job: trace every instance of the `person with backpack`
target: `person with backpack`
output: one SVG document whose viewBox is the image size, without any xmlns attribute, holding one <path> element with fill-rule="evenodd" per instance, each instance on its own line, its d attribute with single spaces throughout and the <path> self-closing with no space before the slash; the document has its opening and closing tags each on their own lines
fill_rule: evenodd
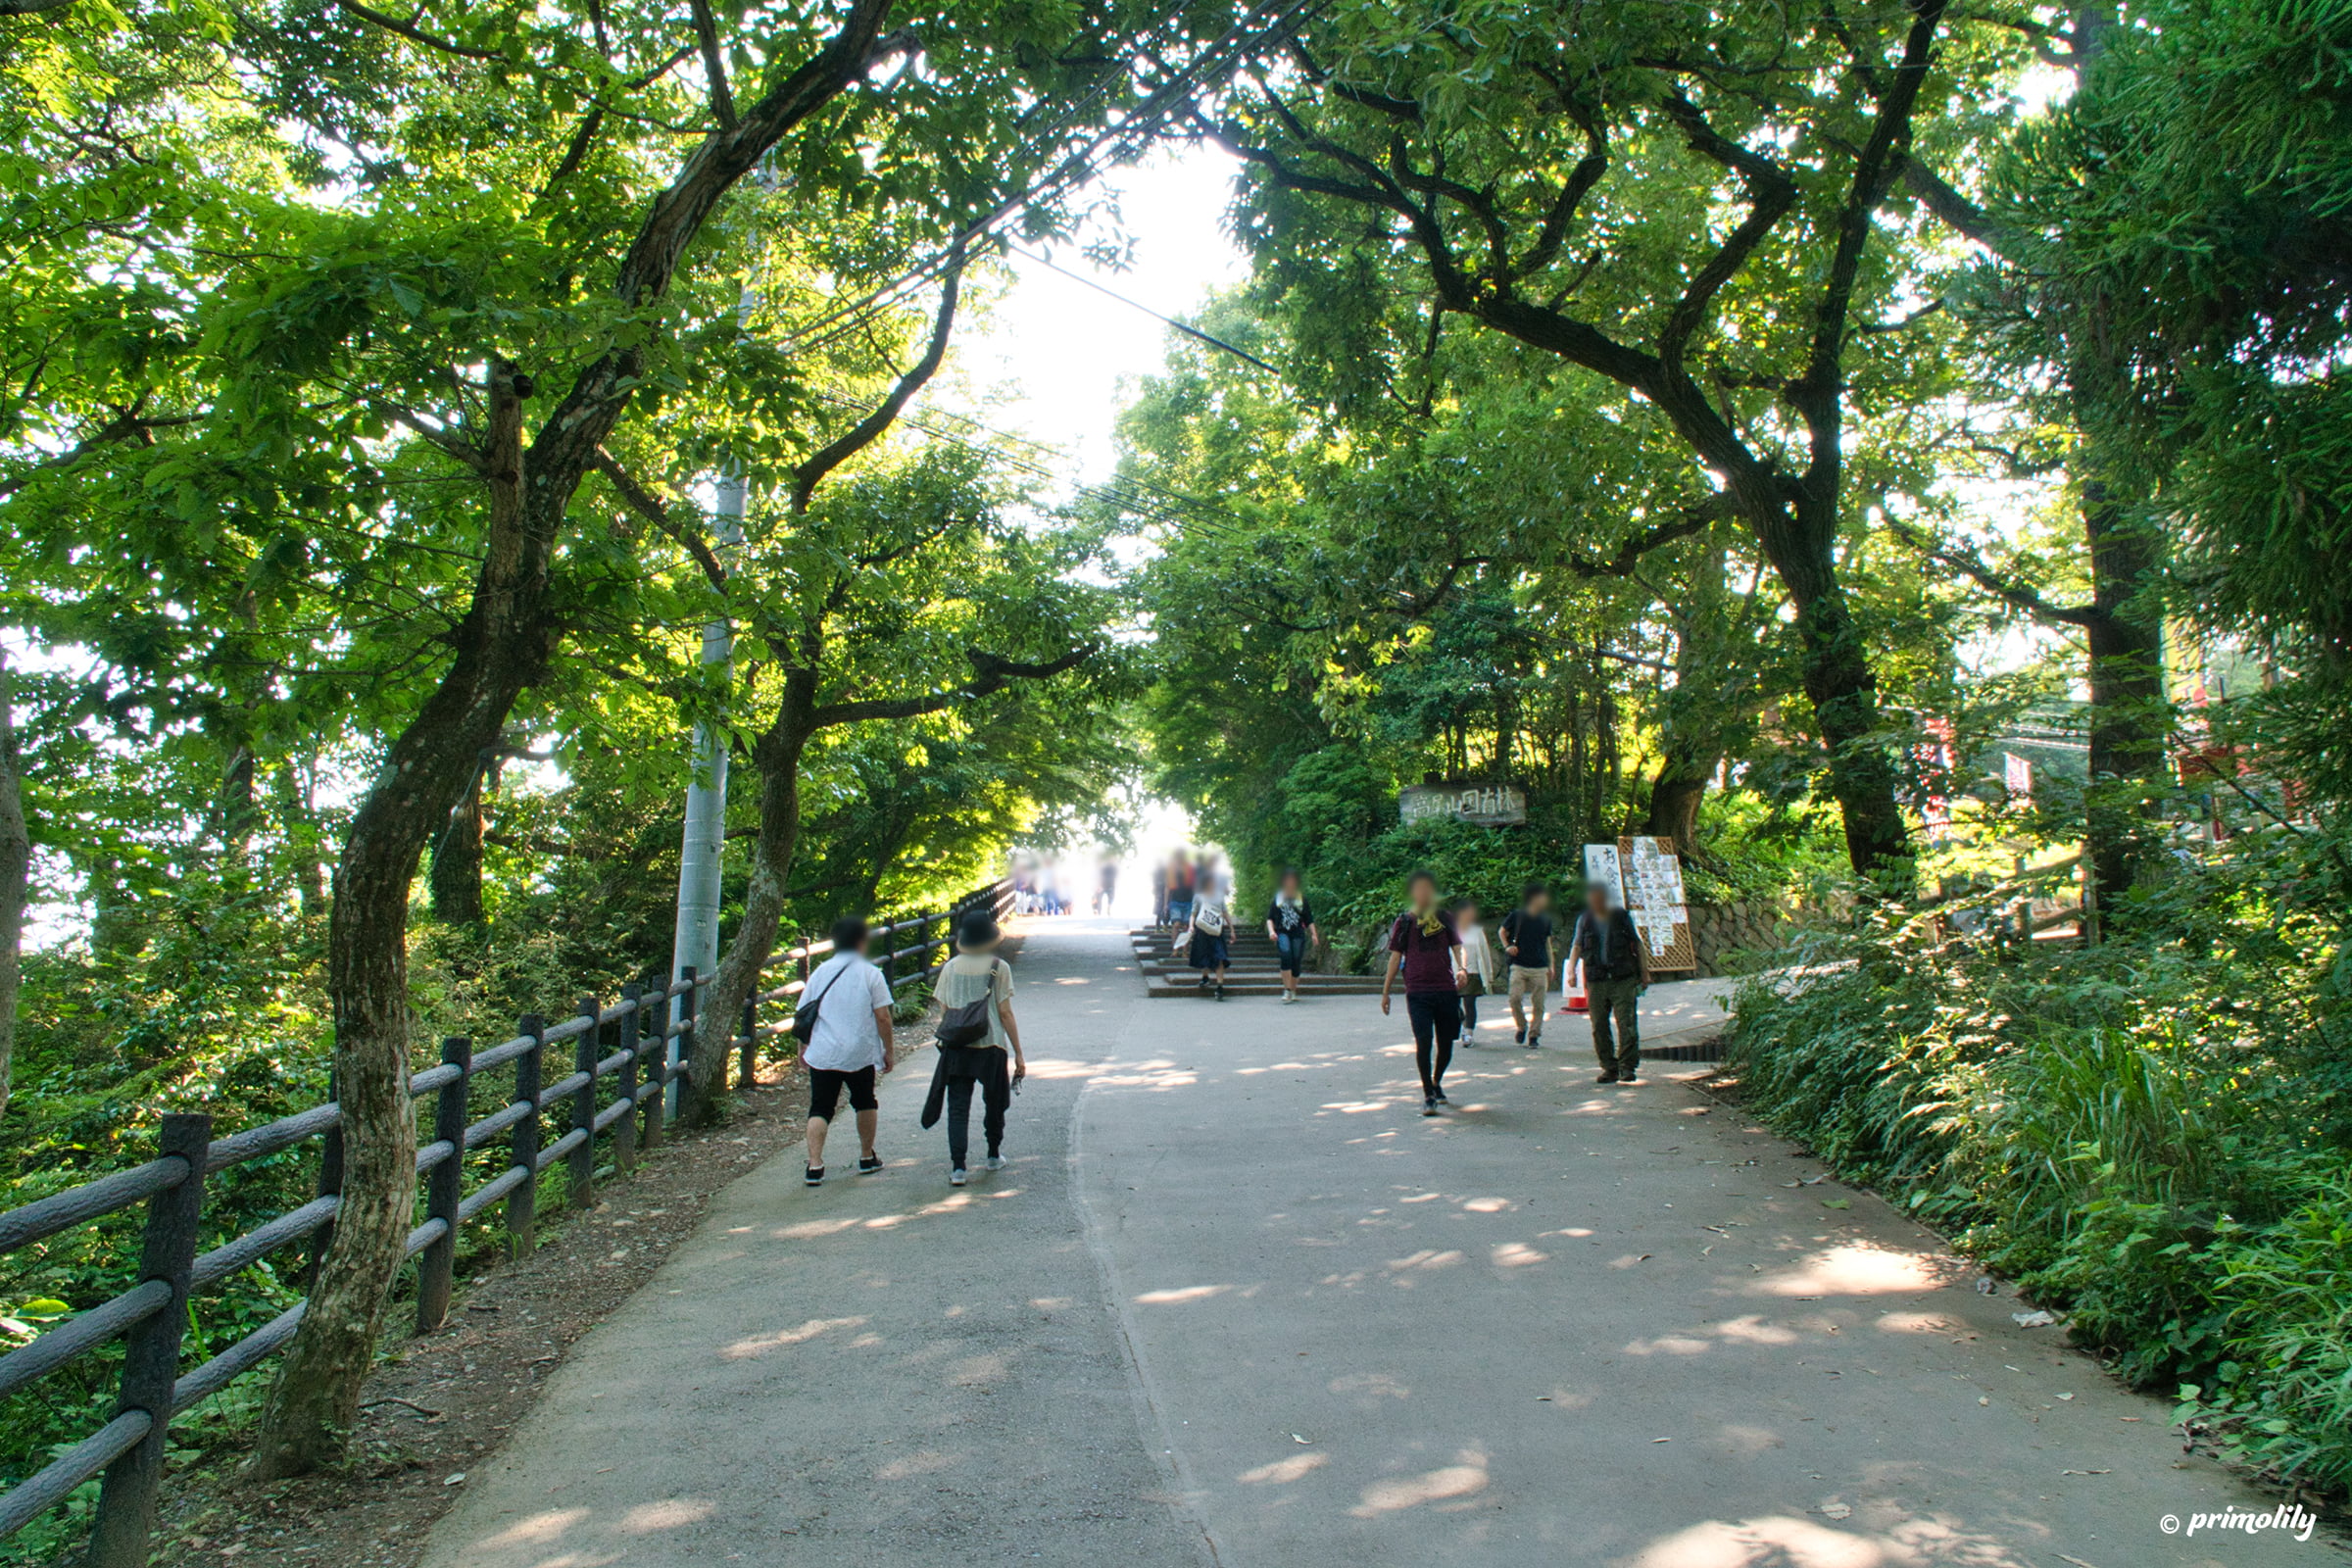
<svg viewBox="0 0 2352 1568">
<path fill-rule="evenodd" d="M 1026 1075 L 1026 1063 L 1011 1004 L 1013 982 L 1009 964 L 997 954 L 1002 934 L 994 918 L 982 909 L 964 915 L 956 932 L 956 953 L 941 967 L 934 990 L 943 1009 L 935 1035 L 938 1061 L 919 1124 L 927 1130 L 946 1112 L 952 1186 L 966 1186 L 970 1105 L 975 1087 L 981 1092 L 987 1170 L 1003 1169 L 1002 1146 L 1010 1099 Z"/>
<path fill-rule="evenodd" d="M 1224 1001 L 1230 955 L 1231 918 L 1224 888 L 1211 863 L 1202 863 L 1192 906 L 1189 959 L 1200 970 L 1200 989 L 1207 994 L 1213 981 L 1215 1001 Z"/>
<path fill-rule="evenodd" d="M 1528 1049 L 1538 1049 L 1547 1010 L 1553 930 L 1548 887 L 1542 881 L 1529 881 L 1523 888 L 1519 906 L 1505 916 L 1499 929 L 1509 965 L 1506 993 L 1518 1043 Z"/>
<path fill-rule="evenodd" d="M 1284 989 L 1284 1004 L 1296 1004 L 1299 997 L 1299 978 L 1310 947 L 1322 941 L 1311 907 L 1304 895 L 1299 871 L 1287 868 L 1282 874 L 1274 898 L 1265 916 L 1266 931 L 1275 944 Z"/>
<path fill-rule="evenodd" d="M 1435 1117 L 1446 1099 L 1442 1082 L 1461 1027 L 1461 999 L 1457 988 L 1455 951 L 1461 941 L 1457 930 L 1439 906 L 1435 875 L 1425 870 L 1414 872 L 1408 881 L 1408 909 L 1393 923 L 1388 940 L 1389 957 L 1380 997 L 1383 1015 L 1391 1012 L 1391 993 L 1401 971 L 1424 1098 L 1423 1116 Z"/>
<path fill-rule="evenodd" d="M 1637 1085 L 1640 1054 L 1638 1001 L 1651 983 L 1646 948 L 1629 910 L 1612 906 L 1606 887 L 1596 882 L 1588 886 L 1586 909 L 1579 915 L 1571 942 L 1571 959 L 1582 964 L 1601 1083 Z"/>
<path fill-rule="evenodd" d="M 894 1001 L 888 979 L 864 955 L 870 936 L 867 921 L 846 916 L 832 925 L 833 954 L 808 976 L 791 1024 L 809 1082 L 809 1105 L 805 1136 L 806 1185 L 815 1187 L 825 1180 L 824 1154 L 830 1125 L 845 1091 L 854 1111 L 861 1150 L 858 1174 L 872 1174 L 883 1168 L 875 1145 L 878 1118 L 877 1072 L 887 1074 L 895 1068 Z"/>
</svg>

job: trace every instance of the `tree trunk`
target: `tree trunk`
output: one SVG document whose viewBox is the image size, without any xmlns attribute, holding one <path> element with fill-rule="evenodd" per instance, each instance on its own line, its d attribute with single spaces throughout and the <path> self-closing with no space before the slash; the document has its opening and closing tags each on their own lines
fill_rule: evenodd
<svg viewBox="0 0 2352 1568">
<path fill-rule="evenodd" d="M 1666 756 L 1651 786 L 1648 811 L 1642 831 L 1647 836 L 1671 839 L 1686 859 L 1695 856 L 1697 816 L 1716 760 L 1687 755 L 1670 740 Z"/>
<path fill-rule="evenodd" d="M 4 1114 L 11 1094 L 18 997 L 21 989 L 21 937 L 29 877 L 30 842 L 23 810 L 19 764 L 13 722 L 13 690 L 5 661 L 5 650 L 0 650 L 0 1114 Z"/>
<path fill-rule="evenodd" d="M 760 819 L 742 919 L 720 961 L 717 977 L 700 996 L 686 1088 L 681 1099 L 680 1117 L 691 1124 L 712 1120 L 725 1090 L 732 1033 L 745 1001 L 757 989 L 763 966 L 774 950 L 801 826 L 798 767 L 814 728 L 816 678 L 811 669 L 788 670 L 776 721 L 752 752 L 761 777 Z"/>
<path fill-rule="evenodd" d="M 2131 603 L 2154 565 L 2152 541 L 2131 521 L 2104 483 L 2085 481 L 2082 505 L 2092 574 L 2092 613 L 2083 619 L 2088 654 L 2089 720 L 2089 783 L 2085 803 L 2086 829 L 2098 898 L 2111 902 L 2131 890 L 2147 851 L 2144 836 L 2154 787 L 2165 762 L 2167 727 L 2161 623 L 2146 618 Z"/>
<path fill-rule="evenodd" d="M 473 779 L 440 835 L 433 842 L 428 882 L 433 918 L 447 924 L 477 926 L 485 919 L 482 886 L 484 782 L 478 765 Z"/>
<path fill-rule="evenodd" d="M 264 1479 L 296 1474 L 338 1456 L 356 1414 L 386 1294 L 400 1267 L 415 1202 L 415 1117 L 409 1102 L 405 944 L 409 895 L 425 848 L 461 800 L 482 752 L 497 743 L 515 699 L 542 676 L 564 630 L 549 607 L 550 565 L 568 507 L 644 378 L 650 345 L 632 336 L 582 367 L 524 449 L 520 401 L 532 391 L 514 363 L 495 358 L 489 366 L 486 431 L 466 456 L 489 499 L 484 554 L 466 614 L 449 637 L 456 654 L 446 676 L 397 741 L 355 816 L 338 864 L 328 946 L 336 1080 L 345 1113 L 343 1204 L 305 1317 L 270 1398 L 252 1465 Z M 651 203 L 619 267 L 612 295 L 623 309 L 644 310 L 663 298 L 702 228 L 728 192 L 787 134 L 860 78 L 875 56 L 892 0 L 853 0 L 831 39 L 797 70 L 778 74 L 760 100 L 701 139 Z"/>
<path fill-rule="evenodd" d="M 296 779 L 296 761 L 290 757 L 282 760 L 274 771 L 274 791 L 280 829 L 302 911 L 306 916 L 326 913 L 327 900 L 318 850 L 317 824 L 309 803 L 307 786 Z"/>
<path fill-rule="evenodd" d="M 526 503 L 519 451 L 519 409 L 514 367 L 500 361 L 493 366 L 489 541 L 468 613 L 452 636 L 457 656 L 444 679 L 391 748 L 382 770 L 356 812 L 337 866 L 328 937 L 329 986 L 334 1021 L 333 1067 L 342 1116 L 344 1158 L 340 1207 L 301 1331 L 287 1353 L 265 1412 L 252 1469 L 265 1480 L 302 1473 L 337 1457 L 358 1415 L 361 1386 L 369 1367 L 387 1294 L 401 1266 L 415 1203 L 416 1115 L 410 1099 L 406 938 L 410 894 L 425 848 L 466 789 L 482 751 L 496 744 L 514 701 L 543 674 L 558 633 L 545 612 L 552 540 L 570 492 L 542 489 Z"/>
<path fill-rule="evenodd" d="M 1837 578 L 1828 537 L 1817 550 L 1785 538 L 1765 537 L 1766 551 L 1795 605 L 1800 641 L 1802 679 L 1828 758 L 1831 791 L 1839 806 L 1851 868 L 1860 875 L 1909 881 L 1913 848 L 1896 798 L 1897 771 L 1880 729 L 1876 677 L 1848 603 Z"/>
</svg>

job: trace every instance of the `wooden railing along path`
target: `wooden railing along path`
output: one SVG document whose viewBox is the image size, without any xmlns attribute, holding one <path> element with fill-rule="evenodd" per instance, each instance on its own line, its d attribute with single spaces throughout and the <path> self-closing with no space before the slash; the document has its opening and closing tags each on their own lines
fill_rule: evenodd
<svg viewBox="0 0 2352 1568">
<path fill-rule="evenodd" d="M 0 1399 L 121 1338 L 126 1341 L 116 1415 L 0 1498 L 0 1540 L 10 1536 L 104 1473 L 86 1562 L 92 1568 L 144 1568 L 171 1420 L 269 1359 L 294 1337 L 309 1304 L 301 1301 L 196 1367 L 180 1370 L 188 1299 L 280 1250 L 310 1240 L 320 1252 L 338 1207 L 342 1163 L 340 1106 L 332 1102 L 216 1140 L 206 1113 L 164 1116 L 155 1158 L 0 1215 L 0 1253 L 23 1248 L 142 1202 L 146 1205 L 139 1284 L 0 1357 Z M 563 1022 L 524 1014 L 515 1037 L 477 1054 L 464 1036 L 444 1041 L 441 1064 L 411 1076 L 412 1100 L 433 1100 L 432 1133 L 416 1153 L 424 1216 L 407 1238 L 407 1255 L 417 1257 L 416 1332 L 439 1328 L 451 1304 L 459 1232 L 498 1204 L 514 1255 L 534 1248 L 539 1174 L 564 1163 L 571 1207 L 592 1205 L 600 1136 L 621 1173 L 662 1140 L 667 1086 L 684 1077 L 706 977 L 687 969 L 669 986 L 629 986 L 612 1005 L 586 996 Z M 318 1198 L 202 1254 L 197 1252 L 209 1176 L 318 1137 L 321 1141 Z M 960 915 L 978 906 L 1004 916 L 1011 887 L 1001 881 L 937 909 L 875 927 L 875 957 L 897 993 L 934 973 Z M 785 967 L 788 978 L 747 1000 L 733 1036 L 744 1082 L 755 1073 L 761 1041 L 788 1031 L 790 1018 L 762 1020 L 760 1007 L 797 997 L 831 942 L 779 951 L 763 968 Z M 469 1121 L 469 1096 L 480 1074 L 512 1066 L 514 1093 L 498 1110 Z M 465 1192 L 465 1153 L 504 1139 L 509 1157 L 500 1174 Z M 550 1082 L 549 1050 L 569 1045 L 569 1069 Z M 569 1127 L 552 1141 L 543 1140 L 543 1116 L 562 1113 Z"/>
</svg>

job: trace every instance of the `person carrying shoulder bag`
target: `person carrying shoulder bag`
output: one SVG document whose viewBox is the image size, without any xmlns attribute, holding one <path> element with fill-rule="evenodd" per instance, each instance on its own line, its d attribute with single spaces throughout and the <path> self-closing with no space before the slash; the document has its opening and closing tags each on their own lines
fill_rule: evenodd
<svg viewBox="0 0 2352 1568">
<path fill-rule="evenodd" d="M 975 1086 L 981 1092 L 987 1170 L 1003 1169 L 1002 1144 L 1010 1098 L 1027 1071 L 1010 999 L 1014 985 L 1009 964 L 997 954 L 1002 935 L 993 917 L 982 910 L 966 914 L 956 931 L 956 954 L 942 966 L 935 991 L 943 1010 L 937 1034 L 938 1061 L 920 1121 L 927 1130 L 947 1115 L 952 1186 L 966 1185 L 970 1103 Z"/>
</svg>

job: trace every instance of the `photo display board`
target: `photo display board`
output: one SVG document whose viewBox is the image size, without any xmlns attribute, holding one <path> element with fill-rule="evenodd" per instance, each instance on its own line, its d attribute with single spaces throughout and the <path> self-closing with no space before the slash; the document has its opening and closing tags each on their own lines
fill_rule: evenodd
<svg viewBox="0 0 2352 1568">
<path fill-rule="evenodd" d="M 1680 863 L 1672 840 L 1650 837 L 1622 837 L 1613 844 L 1593 844 L 1585 846 L 1586 879 L 1608 888 L 1612 904 L 1630 910 L 1654 971 L 1691 971 L 1697 967 Z"/>
</svg>

